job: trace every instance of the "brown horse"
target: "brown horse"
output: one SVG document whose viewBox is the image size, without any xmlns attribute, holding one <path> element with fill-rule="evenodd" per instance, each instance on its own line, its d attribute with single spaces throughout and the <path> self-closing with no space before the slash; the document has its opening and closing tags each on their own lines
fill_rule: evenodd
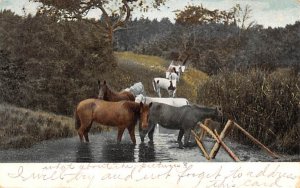
<svg viewBox="0 0 300 188">
<path fill-rule="evenodd" d="M 112 91 L 107 85 L 105 79 L 102 84 L 99 79 L 98 81 L 98 85 L 99 89 L 98 99 L 101 99 L 107 101 L 119 101 L 124 100 L 135 101 L 135 97 L 134 97 L 133 93 L 129 92 L 130 91 L 125 91 L 119 92 L 117 93 Z"/>
<path fill-rule="evenodd" d="M 111 102 L 106 101 L 97 99 L 87 99 L 80 102 L 77 106 L 75 113 L 75 127 L 78 132 L 79 137 L 81 142 L 83 142 L 83 135 L 86 142 L 89 142 L 88 133 L 92 125 L 93 121 L 104 125 L 116 127 L 118 128 L 118 132 L 117 141 L 120 142 L 124 131 L 127 128 L 129 132 L 131 139 L 134 144 L 136 143 L 135 134 L 135 125 L 139 119 L 139 127 L 145 130 L 148 128 L 149 107 L 150 108 L 152 104 L 147 105 L 142 103 L 137 103 L 129 101 Z"/>
</svg>

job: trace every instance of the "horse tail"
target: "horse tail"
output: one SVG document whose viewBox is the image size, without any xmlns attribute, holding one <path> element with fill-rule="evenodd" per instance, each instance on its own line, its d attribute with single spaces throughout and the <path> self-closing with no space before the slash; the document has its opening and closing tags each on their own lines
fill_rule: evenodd
<svg viewBox="0 0 300 188">
<path fill-rule="evenodd" d="M 81 126 L 79 117 L 77 111 L 77 107 L 75 110 L 75 128 L 77 131 L 80 127 Z"/>
</svg>

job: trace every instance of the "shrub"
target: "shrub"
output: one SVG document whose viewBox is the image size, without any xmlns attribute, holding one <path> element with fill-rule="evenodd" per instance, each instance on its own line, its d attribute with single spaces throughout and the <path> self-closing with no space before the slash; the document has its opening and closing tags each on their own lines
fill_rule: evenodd
<svg viewBox="0 0 300 188">
<path fill-rule="evenodd" d="M 116 63 L 113 56 L 113 52 L 98 26 L 82 21 L 63 21 L 58 23 L 43 15 L 37 16 L 20 17 L 6 11 L 0 11 L 0 31 L 1 29 L 0 39 L 0 102 L 5 102 L 27 108 L 44 110 L 66 115 L 72 115 L 74 107 L 80 100 L 96 95 L 97 81 L 98 76 L 103 73 L 114 69 Z"/>
<path fill-rule="evenodd" d="M 271 73 L 267 73 L 260 70 L 249 70 L 246 72 L 224 72 L 218 75 L 212 77 L 199 88 L 198 97 L 198 102 L 207 105 L 218 104 L 222 106 L 225 114 L 229 117 L 233 119 L 247 130 L 258 139 L 271 147 L 281 151 L 290 152 L 300 152 L 299 146 L 300 138 L 299 117 L 300 91 L 299 87 L 300 83 L 299 75 L 291 70 L 285 69 L 281 69 Z M 250 143 L 244 136 L 237 131 L 234 131 L 232 136 L 239 141 L 246 143 Z"/>
</svg>

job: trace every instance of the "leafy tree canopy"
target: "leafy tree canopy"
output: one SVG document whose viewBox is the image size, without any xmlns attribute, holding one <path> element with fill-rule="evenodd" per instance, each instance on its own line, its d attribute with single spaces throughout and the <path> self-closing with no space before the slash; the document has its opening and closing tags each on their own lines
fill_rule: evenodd
<svg viewBox="0 0 300 188">
<path fill-rule="evenodd" d="M 81 19 L 87 15 L 91 10 L 96 9 L 100 10 L 102 13 L 100 21 L 105 26 L 108 36 L 111 42 L 113 38 L 113 32 L 124 26 L 129 19 L 131 15 L 131 11 L 135 9 L 139 9 L 141 11 L 147 11 L 151 8 L 157 8 L 165 3 L 167 0 L 113 0 L 52 0 L 32 0 L 30 1 L 39 2 L 43 5 L 39 8 L 39 14 L 47 14 L 58 18 L 75 19 Z"/>
</svg>

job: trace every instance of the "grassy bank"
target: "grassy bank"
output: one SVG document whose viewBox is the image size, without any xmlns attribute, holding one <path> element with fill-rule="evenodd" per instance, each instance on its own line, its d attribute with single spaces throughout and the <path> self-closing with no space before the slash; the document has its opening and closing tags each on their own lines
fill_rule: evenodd
<svg viewBox="0 0 300 188">
<path fill-rule="evenodd" d="M 136 54 L 131 52 L 115 52 L 115 56 L 119 64 L 119 71 L 123 72 L 125 81 L 127 76 L 129 77 L 128 81 L 130 81 L 129 85 L 131 85 L 135 82 L 140 81 L 142 82 L 145 88 L 147 95 L 156 97 L 157 95 L 154 93 L 152 85 L 152 79 L 155 77 L 165 77 L 165 72 L 170 63 L 170 61 L 154 56 Z M 183 97 L 187 98 L 191 102 L 196 102 L 197 98 L 197 89 L 199 85 L 205 81 L 209 77 L 204 73 L 192 68 L 187 65 L 186 71 L 184 72 L 178 85 L 177 93 L 177 97 Z M 162 95 L 167 98 L 167 92 L 162 91 Z"/>
<path fill-rule="evenodd" d="M 71 117 L 62 116 L 51 113 L 48 113 L 40 111 L 34 111 L 5 104 L 0 104 L 0 149 L 17 148 L 27 148 L 38 142 L 45 140 L 75 136 L 77 134 L 74 127 L 74 119 Z M 99 132 L 104 128 L 99 125 L 93 124 L 91 132 Z"/>
<path fill-rule="evenodd" d="M 226 115 L 236 121 L 258 139 L 268 146 L 279 151 L 287 153 L 299 153 L 300 149 L 299 144 L 300 140 L 299 113 L 300 108 L 299 104 L 300 94 L 300 77 L 291 69 L 279 69 L 273 72 L 267 72 L 260 70 L 249 70 L 246 72 L 232 72 L 229 74 L 226 73 L 213 76 L 203 85 L 199 89 L 199 101 L 205 102 L 206 105 L 215 104 L 221 104 Z M 234 131 L 233 136 L 236 140 L 251 145 L 251 141 L 245 138 L 245 136 L 238 131 Z"/>
</svg>

